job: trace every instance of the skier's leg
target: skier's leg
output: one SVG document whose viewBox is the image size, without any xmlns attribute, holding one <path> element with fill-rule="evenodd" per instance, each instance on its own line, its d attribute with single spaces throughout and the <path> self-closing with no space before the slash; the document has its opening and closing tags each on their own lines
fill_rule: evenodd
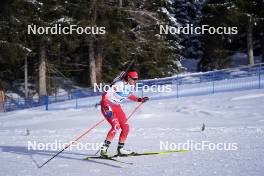
<svg viewBox="0 0 264 176">
<path fill-rule="evenodd" d="M 119 137 L 119 141 L 117 149 L 117 154 L 121 156 L 124 155 L 134 154 L 133 153 L 133 152 L 129 150 L 126 150 L 123 148 L 129 132 L 129 127 L 126 116 L 122 109 L 120 108 L 122 107 L 119 107 L 118 112 L 118 118 L 120 125 L 122 131 L 121 132 Z"/>
<path fill-rule="evenodd" d="M 107 117 L 106 114 L 102 108 L 101 111 L 104 116 L 109 123 L 110 123 L 111 127 L 111 128 L 108 133 L 105 141 L 103 145 L 100 150 L 101 150 L 100 155 L 104 157 L 108 157 L 107 151 L 111 142 L 115 136 L 116 132 L 120 129 L 120 125 L 118 120 L 117 118 L 117 114 L 115 106 L 111 106 L 113 112 L 113 116 L 111 117 Z"/>
<path fill-rule="evenodd" d="M 120 105 L 117 110 L 117 114 L 119 123 L 121 128 L 121 132 L 119 138 L 119 143 L 125 143 L 126 140 L 129 132 L 129 127 L 126 116 L 121 107 Z"/>
<path fill-rule="evenodd" d="M 111 128 L 108 132 L 106 139 L 106 141 L 107 141 L 111 142 L 115 136 L 116 132 L 119 131 L 120 127 L 120 124 L 118 118 L 118 112 L 116 108 L 116 106 L 112 105 L 110 105 L 112 109 L 113 113 L 113 116 L 109 118 L 109 117 L 106 116 L 104 111 L 105 110 L 101 109 L 102 113 L 108 122 L 111 126 Z"/>
</svg>

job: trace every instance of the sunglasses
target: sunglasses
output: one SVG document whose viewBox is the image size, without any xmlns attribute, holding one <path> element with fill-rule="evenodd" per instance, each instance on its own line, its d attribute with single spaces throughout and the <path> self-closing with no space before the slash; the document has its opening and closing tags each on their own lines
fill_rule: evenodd
<svg viewBox="0 0 264 176">
<path fill-rule="evenodd" d="M 139 79 L 137 78 L 131 78 L 132 80 L 137 81 Z"/>
</svg>

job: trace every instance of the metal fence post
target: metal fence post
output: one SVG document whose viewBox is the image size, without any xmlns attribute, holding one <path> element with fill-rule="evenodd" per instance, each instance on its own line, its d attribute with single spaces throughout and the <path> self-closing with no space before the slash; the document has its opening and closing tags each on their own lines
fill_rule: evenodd
<svg viewBox="0 0 264 176">
<path fill-rule="evenodd" d="M 177 88 L 177 98 L 179 98 L 179 74 L 177 74 L 176 86 Z"/>
<path fill-rule="evenodd" d="M 262 67 L 261 69 L 261 64 L 260 62 L 258 69 L 258 78 L 259 86 L 258 86 L 260 90 L 261 86 L 261 71 Z"/>
<path fill-rule="evenodd" d="M 144 93 L 143 89 L 144 85 L 143 83 L 137 83 L 136 86 L 136 92 L 140 87 L 141 89 L 141 97 L 144 97 Z M 140 86 L 141 85 L 143 86 Z"/>
<path fill-rule="evenodd" d="M 6 112 L 5 106 L 5 102 L 3 100 L 2 108 L 3 106 L 3 112 Z"/>
<path fill-rule="evenodd" d="M 49 97 L 50 96 L 46 95 L 44 96 L 45 110 L 48 111 Z"/>
<path fill-rule="evenodd" d="M 144 92 L 142 87 L 141 92 L 142 90 L 141 95 L 141 97 L 144 97 Z"/>
<path fill-rule="evenodd" d="M 78 109 L 78 101 L 79 91 L 78 89 L 75 93 L 76 104 L 75 108 Z"/>
<path fill-rule="evenodd" d="M 215 70 L 213 70 L 212 75 L 212 94 L 216 93 L 215 92 Z"/>
</svg>

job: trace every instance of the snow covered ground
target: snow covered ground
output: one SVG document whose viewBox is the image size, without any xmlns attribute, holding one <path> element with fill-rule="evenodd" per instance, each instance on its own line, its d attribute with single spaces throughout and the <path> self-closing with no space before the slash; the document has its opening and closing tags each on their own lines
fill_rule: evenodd
<svg viewBox="0 0 264 176">
<path fill-rule="evenodd" d="M 264 89 L 221 93 L 212 95 L 187 97 L 178 99 L 153 100 L 145 103 L 139 111 L 129 120 L 130 133 L 125 147 L 138 152 L 151 151 L 160 151 L 160 143 L 177 144 L 191 141 L 195 143 L 210 142 L 214 144 L 221 143 L 233 143 L 237 144 L 237 150 L 208 150 L 194 150 L 190 152 L 161 155 L 144 156 L 119 158 L 119 160 L 135 163 L 131 165 L 122 164 L 106 160 L 100 160 L 86 161 L 82 160 L 85 156 L 94 154 L 97 150 L 80 150 L 76 147 L 63 153 L 39 170 L 36 165 L 44 162 L 57 152 L 53 150 L 28 150 L 28 142 L 45 143 L 53 143 L 57 141 L 64 143 L 71 141 L 90 127 L 102 119 L 99 109 L 91 108 L 56 110 L 44 111 L 43 107 L 0 114 L 0 175 L 6 176 L 21 175 L 49 175 L 64 176 L 87 175 L 110 176 L 167 175 L 181 175 L 185 176 L 194 175 L 210 176 L 215 175 L 247 175 L 261 176 L 264 172 L 264 102 Z M 82 138 L 81 144 L 92 143 L 102 143 L 110 126 L 106 122 Z M 127 113 L 131 112 L 138 103 L 127 103 L 122 106 Z M 117 135 L 109 151 L 114 154 L 117 144 Z M 67 107 L 69 102 L 58 104 L 53 104 L 50 106 L 63 106 Z M 90 97 L 82 100 L 89 102 L 94 101 Z M 205 130 L 201 132 L 202 123 L 206 125 Z"/>
</svg>

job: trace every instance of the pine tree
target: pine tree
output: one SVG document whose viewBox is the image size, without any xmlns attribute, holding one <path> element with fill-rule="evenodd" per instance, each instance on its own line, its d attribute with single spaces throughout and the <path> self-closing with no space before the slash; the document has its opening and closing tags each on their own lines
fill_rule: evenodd
<svg viewBox="0 0 264 176">
<path fill-rule="evenodd" d="M 26 36 L 25 26 L 27 22 L 28 18 L 28 12 L 26 6 L 26 2 L 17 0 L 11 1 L 5 0 L 1 2 L 1 17 L 0 40 L 0 71 L 1 69 L 0 79 L 5 80 L 7 86 L 11 82 L 16 82 L 21 79 L 20 75 L 23 75 L 24 63 L 24 59 L 27 60 L 27 57 L 32 54 L 32 50 L 29 46 L 28 38 Z M 18 92 L 22 96 L 23 96 L 23 92 Z M 25 84 L 28 82 L 25 80 Z M 10 88 L 13 86 L 9 86 Z"/>
<path fill-rule="evenodd" d="M 201 38 L 203 52 L 203 56 L 199 64 L 199 70 L 201 71 L 205 71 L 217 69 L 223 69 L 229 67 L 231 63 L 230 57 L 228 57 L 231 51 L 230 50 L 230 42 L 228 42 L 233 40 L 233 36 L 231 35 L 221 34 L 223 35 L 217 34 L 213 34 L 205 33 Z M 230 15 L 228 8 L 224 6 L 220 5 L 216 3 L 220 3 L 226 4 L 225 3 L 224 1 L 214 1 L 209 1 L 206 5 L 203 10 L 203 18 L 201 23 L 204 24 L 211 26 L 215 28 L 222 26 L 229 27 L 234 26 L 234 24 L 230 19 Z M 215 3 L 217 4 L 218 5 L 213 4 Z"/>
<path fill-rule="evenodd" d="M 230 66 L 231 61 L 229 56 L 233 54 L 238 51 L 244 52 L 248 53 L 249 62 L 250 66 L 254 64 L 253 54 L 254 50 L 261 50 L 261 41 L 264 39 L 261 35 L 261 30 L 254 30 L 260 28 L 263 24 L 263 10 L 261 10 L 264 6 L 263 1 L 248 1 L 244 0 L 232 1 L 228 1 L 224 0 L 220 1 L 216 1 L 210 0 L 207 5 L 204 11 L 203 23 L 209 24 L 213 26 L 234 26 L 238 27 L 239 34 L 235 35 L 223 35 L 213 36 L 205 35 L 202 40 L 203 42 L 204 54 L 203 58 L 200 63 L 200 69 L 204 71 L 217 68 L 225 68 Z M 227 63 L 223 65 L 216 64 L 220 62 L 221 63 Z M 221 53 L 217 54 L 217 51 L 221 51 Z M 254 37 L 255 34 L 259 37 Z"/>
<path fill-rule="evenodd" d="M 184 27 L 188 25 L 195 27 L 200 25 L 200 23 L 202 16 L 202 9 L 204 5 L 205 2 L 203 0 L 199 1 L 195 0 L 176 0 L 172 1 L 168 0 L 162 9 L 162 12 L 166 15 L 167 19 L 169 25 L 173 27 Z M 201 50 L 200 36 L 193 34 L 185 35 L 187 34 L 182 34 L 178 35 L 170 35 L 171 40 L 171 44 L 176 48 L 180 49 L 181 51 L 181 56 L 188 58 L 194 58 L 198 59 L 200 58 L 202 53 Z"/>
<path fill-rule="evenodd" d="M 40 96 L 53 93 L 56 89 L 57 83 L 59 78 L 77 80 L 77 82 L 86 87 L 90 84 L 96 81 L 110 82 L 129 62 L 133 57 L 137 57 L 137 64 L 133 67 L 140 71 L 141 78 L 152 78 L 172 75 L 177 71 L 177 67 L 176 63 L 179 50 L 172 47 L 168 39 L 158 35 L 159 31 L 158 25 L 163 23 L 164 19 L 160 12 L 163 2 L 155 0 L 139 1 L 129 1 L 125 0 L 113 1 L 90 0 L 56 1 L 47 1 L 41 0 L 37 1 L 5 0 L 1 2 L 1 15 L 2 17 L 0 33 L 1 40 L 0 55 L 1 78 L 11 84 L 13 80 L 24 79 L 24 69 L 26 69 L 29 75 L 25 77 L 38 84 L 37 88 Z M 72 24 L 76 24 L 83 27 L 96 25 L 106 27 L 106 35 L 80 35 L 76 34 L 68 35 L 51 35 L 53 34 L 41 35 L 27 34 L 28 25 L 35 25 L 38 27 L 50 27 L 60 23 L 63 26 L 68 26 Z M 24 64 L 28 62 L 28 67 Z M 33 96 L 31 91 L 29 96 Z"/>
</svg>

